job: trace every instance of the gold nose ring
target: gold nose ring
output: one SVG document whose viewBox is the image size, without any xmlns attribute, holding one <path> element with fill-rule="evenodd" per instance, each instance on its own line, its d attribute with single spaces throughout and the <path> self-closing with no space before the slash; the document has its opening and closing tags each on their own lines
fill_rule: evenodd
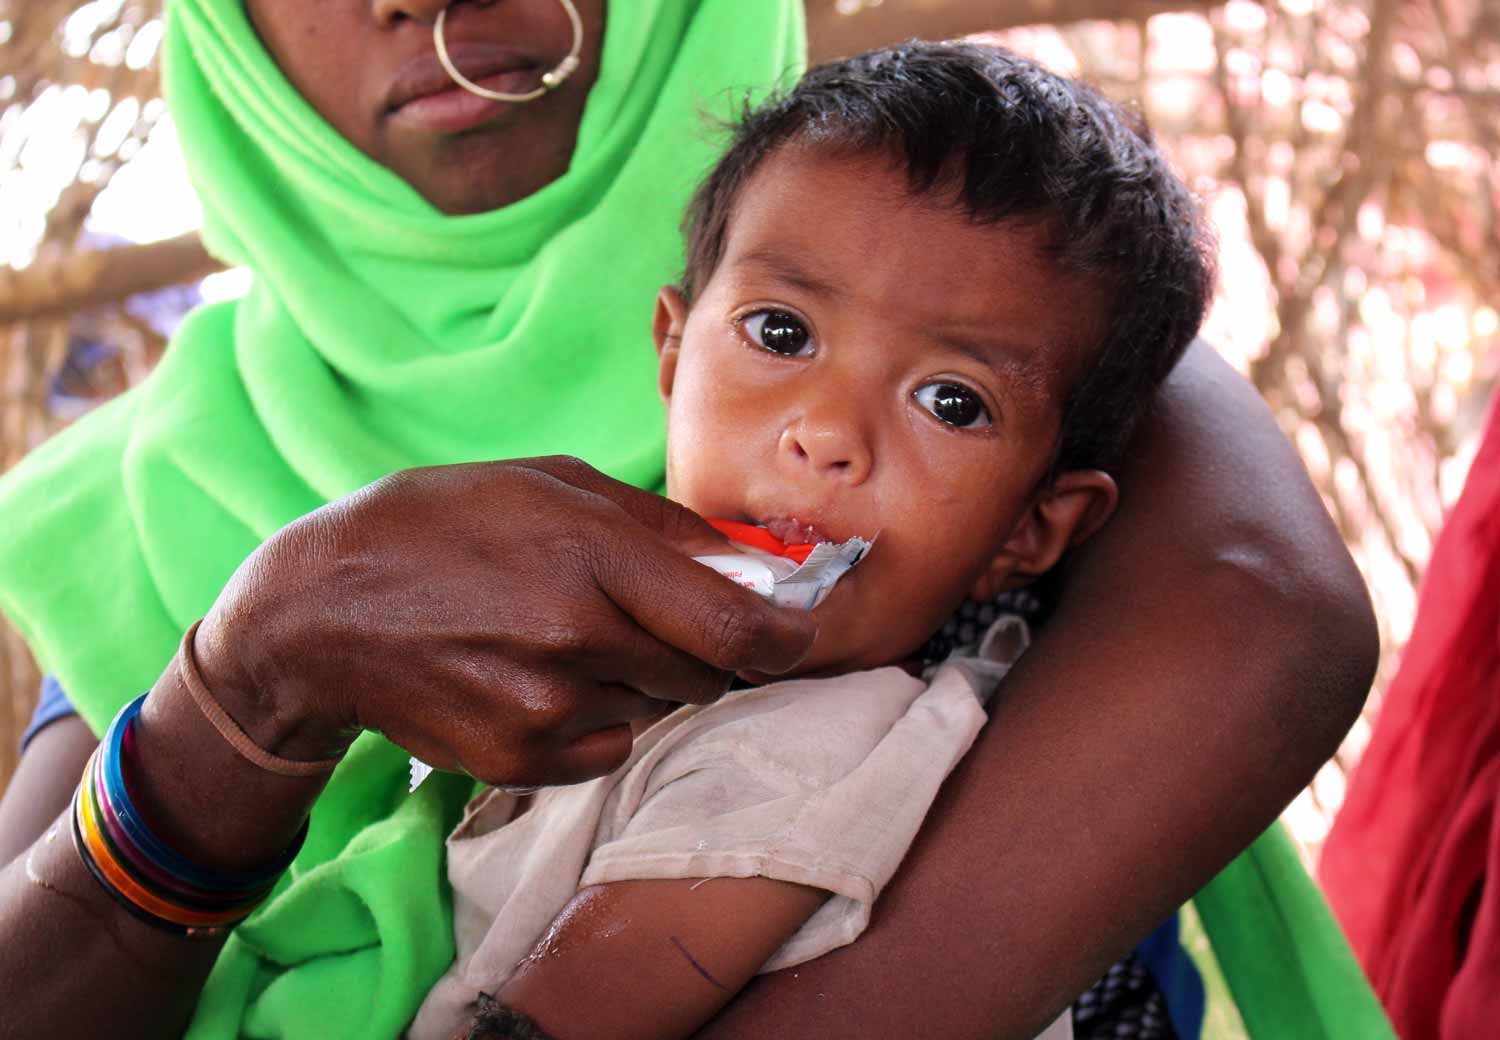
<svg viewBox="0 0 1500 1040">
<path fill-rule="evenodd" d="M 559 86 L 576 71 L 580 64 L 580 54 L 583 41 L 583 27 L 581 18 L 572 0 L 558 0 L 569 18 L 573 35 L 570 51 L 554 68 L 543 74 L 540 86 L 530 92 L 518 94 L 487 89 L 467 78 L 455 66 L 448 53 L 444 32 L 447 6 L 440 12 L 434 24 L 434 42 L 438 60 L 451 79 L 461 88 L 474 94 L 491 100 L 518 103 L 534 101 Z"/>
</svg>

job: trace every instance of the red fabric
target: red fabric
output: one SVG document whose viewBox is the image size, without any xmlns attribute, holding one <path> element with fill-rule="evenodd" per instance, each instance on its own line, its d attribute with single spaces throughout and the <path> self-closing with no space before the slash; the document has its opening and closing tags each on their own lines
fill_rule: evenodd
<svg viewBox="0 0 1500 1040">
<path fill-rule="evenodd" d="M 1500 1036 L 1500 681 L 1500 415 L 1493 406 L 1486 431 L 1463 492 L 1439 538 L 1424 581 L 1415 626 L 1341 810 L 1323 851 L 1319 872 L 1330 902 L 1403 1040 L 1467 1040 Z"/>
</svg>

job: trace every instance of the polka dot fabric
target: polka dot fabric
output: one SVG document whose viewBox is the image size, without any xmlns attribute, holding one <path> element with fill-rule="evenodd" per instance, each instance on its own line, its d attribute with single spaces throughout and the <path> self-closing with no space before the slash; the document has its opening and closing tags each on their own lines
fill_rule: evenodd
<svg viewBox="0 0 1500 1040">
<path fill-rule="evenodd" d="M 989 601 L 966 600 L 949 620 L 917 652 L 923 663 L 935 663 L 946 659 L 955 649 L 975 646 L 994 621 L 1006 614 L 1020 615 L 1029 625 L 1036 626 L 1043 612 L 1042 601 L 1028 589 L 1005 592 Z"/>
<path fill-rule="evenodd" d="M 1132 953 L 1110 968 L 1100 980 L 1082 994 L 1072 1006 L 1074 1040 L 1178 1040 L 1169 1016 L 1164 995 L 1145 965 Z"/>
</svg>

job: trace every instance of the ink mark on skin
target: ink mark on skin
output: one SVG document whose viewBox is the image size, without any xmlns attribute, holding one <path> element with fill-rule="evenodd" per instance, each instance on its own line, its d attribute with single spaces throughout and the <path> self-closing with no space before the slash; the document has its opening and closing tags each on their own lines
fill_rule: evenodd
<svg viewBox="0 0 1500 1040">
<path fill-rule="evenodd" d="M 706 980 L 721 991 L 728 992 L 728 988 L 713 977 L 693 956 L 679 939 L 675 936 L 669 936 L 670 940 L 688 961 L 695 970 Z"/>
</svg>

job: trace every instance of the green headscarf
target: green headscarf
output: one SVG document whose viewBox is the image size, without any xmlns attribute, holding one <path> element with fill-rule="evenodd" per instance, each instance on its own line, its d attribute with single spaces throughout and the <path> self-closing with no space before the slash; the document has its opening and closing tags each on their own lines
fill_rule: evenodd
<svg viewBox="0 0 1500 1040">
<path fill-rule="evenodd" d="M 255 285 L 244 299 L 195 311 L 149 380 L 53 439 L 0 481 L 0 604 L 96 731 L 164 669 L 183 630 L 208 608 L 234 569 L 261 541 L 292 520 L 387 473 L 409 466 L 556 453 L 575 454 L 619 479 L 654 487 L 662 479 L 664 435 L 648 329 L 655 288 L 680 274 L 679 213 L 716 151 L 702 117 L 732 94 L 790 80 L 805 60 L 799 0 L 612 0 L 598 81 L 587 102 L 569 172 L 533 196 L 491 214 L 447 218 L 329 127 L 288 83 L 258 40 L 239 0 L 172 0 L 168 7 L 163 78 L 216 256 L 254 268 Z M 190 1036 L 375 1037 L 396 1035 L 454 954 L 441 845 L 471 787 L 459 777 L 436 778 L 407 798 L 405 753 L 369 733 L 357 741 L 314 810 L 310 839 L 273 900 L 235 933 L 209 979 Z"/>
</svg>

